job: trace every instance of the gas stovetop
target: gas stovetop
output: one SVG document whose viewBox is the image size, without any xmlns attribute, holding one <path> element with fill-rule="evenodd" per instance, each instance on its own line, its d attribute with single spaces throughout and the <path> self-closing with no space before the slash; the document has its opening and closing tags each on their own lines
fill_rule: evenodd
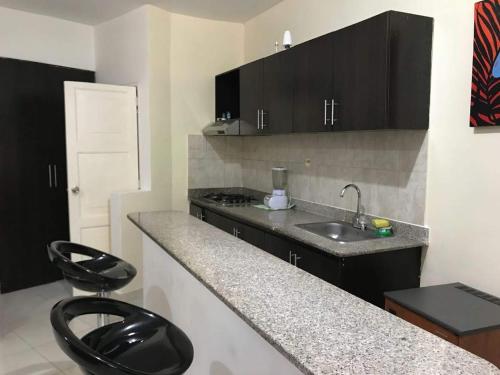
<svg viewBox="0 0 500 375">
<path fill-rule="evenodd" d="M 209 193 L 211 194 L 204 195 L 203 198 L 208 201 L 215 204 L 227 207 L 240 206 L 247 206 L 259 203 L 253 196 L 249 195 L 240 194 L 218 193 Z"/>
</svg>

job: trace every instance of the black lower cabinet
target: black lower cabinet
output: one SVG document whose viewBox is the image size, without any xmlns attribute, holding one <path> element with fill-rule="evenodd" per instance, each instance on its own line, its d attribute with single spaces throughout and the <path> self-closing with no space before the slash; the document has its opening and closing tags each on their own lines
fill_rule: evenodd
<svg viewBox="0 0 500 375">
<path fill-rule="evenodd" d="M 261 230 L 226 217 L 213 212 L 214 211 L 206 210 L 205 217 L 205 221 L 210 224 L 226 232 L 251 244 L 260 248 L 264 248 L 265 244 L 265 233 Z"/>
<path fill-rule="evenodd" d="M 215 226 L 245 241 L 254 245 L 279 258 L 353 294 L 383 309 L 384 303 L 384 292 L 388 291 L 419 287 L 420 283 L 421 253 L 421 247 L 346 257 L 338 257 L 286 237 L 269 232 L 263 229 L 251 226 L 204 208 L 191 204 L 190 212 L 194 217 L 201 210 L 205 212 L 206 222 Z"/>
</svg>

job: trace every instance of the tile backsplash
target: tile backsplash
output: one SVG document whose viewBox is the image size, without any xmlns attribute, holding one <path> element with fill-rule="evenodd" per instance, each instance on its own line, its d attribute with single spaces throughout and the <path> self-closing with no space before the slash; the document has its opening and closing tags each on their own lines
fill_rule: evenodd
<svg viewBox="0 0 500 375">
<path fill-rule="evenodd" d="M 427 131 L 367 131 L 359 132 L 279 135 L 254 137 L 207 137 L 196 135 L 189 135 L 189 188 L 242 187 L 268 192 L 272 190 L 271 170 L 272 166 L 286 166 L 289 170 L 289 185 L 292 197 L 325 205 L 354 210 L 356 201 L 354 191 L 347 192 L 344 198 L 339 197 L 342 187 L 351 182 L 355 183 L 361 188 L 363 212 L 415 224 L 423 224 L 424 218 L 427 162 Z"/>
</svg>

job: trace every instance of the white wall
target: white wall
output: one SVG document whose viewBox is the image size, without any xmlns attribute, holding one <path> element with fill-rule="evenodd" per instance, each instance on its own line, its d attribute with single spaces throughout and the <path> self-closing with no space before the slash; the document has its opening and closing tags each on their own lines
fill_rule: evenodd
<svg viewBox="0 0 500 375">
<path fill-rule="evenodd" d="M 96 61 L 96 80 L 101 83 L 133 85 L 138 87 L 139 107 L 138 125 L 141 191 L 113 194 L 110 205 L 111 215 L 111 243 L 112 253 L 129 261 L 135 265 L 139 272 L 136 278 L 124 291 L 134 290 L 141 287 L 142 275 L 142 245 L 139 233 L 134 228 L 133 224 L 126 217 L 127 213 L 145 210 L 169 209 L 171 205 L 170 138 L 169 35 L 170 31 L 169 14 L 158 8 L 150 6 L 143 6 L 120 17 L 95 27 Z"/>
<path fill-rule="evenodd" d="M 423 285 L 455 281 L 461 281 L 500 296 L 500 246 L 497 239 L 498 215 L 500 204 L 497 193 L 500 189 L 500 170 L 496 161 L 500 144 L 500 132 L 496 129 L 474 131 L 468 127 L 473 43 L 473 5 L 476 0 L 418 0 L 363 0 L 357 1 L 341 0 L 286 0 L 245 24 L 245 56 L 248 61 L 270 54 L 274 51 L 274 41 L 281 41 L 283 30 L 290 29 L 296 43 L 337 29 L 390 9 L 431 16 L 435 18 L 429 140 L 427 192 L 425 222 L 430 228 L 430 244 L 424 264 L 422 281 Z"/>
<path fill-rule="evenodd" d="M 103 83 L 137 85 L 139 90 L 139 132 L 141 187 L 140 192 L 113 195 L 111 202 L 112 252 L 136 265 L 138 269 L 142 269 L 142 248 L 139 233 L 127 219 L 126 214 L 135 211 L 169 209 L 187 209 L 187 135 L 191 132 L 198 133 L 214 116 L 214 95 L 213 78 L 215 74 L 242 63 L 243 57 L 243 25 L 189 17 L 170 13 L 156 7 L 147 5 L 96 27 L 96 60 L 97 80 Z M 125 291 L 140 287 L 140 274 Z"/>
<path fill-rule="evenodd" d="M 171 14 L 171 80 L 172 130 L 173 196 L 172 203 L 174 209 L 186 210 L 188 205 L 187 197 L 188 183 L 188 134 L 200 134 L 203 127 L 215 119 L 215 97 L 214 76 L 218 74 L 243 64 L 244 29 L 242 24 L 203 19 L 175 14 Z"/>
<path fill-rule="evenodd" d="M 6 57 L 71 67 L 90 70 L 95 70 L 93 35 L 93 27 L 58 19 L 0 7 L 0 57 Z"/>
</svg>

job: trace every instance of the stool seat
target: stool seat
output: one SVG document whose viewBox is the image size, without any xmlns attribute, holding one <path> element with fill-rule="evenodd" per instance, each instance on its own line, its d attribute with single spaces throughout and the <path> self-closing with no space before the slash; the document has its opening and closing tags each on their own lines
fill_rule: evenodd
<svg viewBox="0 0 500 375">
<path fill-rule="evenodd" d="M 95 293 L 110 292 L 121 288 L 127 285 L 135 276 L 137 272 L 134 266 L 112 255 L 92 248 L 87 246 L 66 241 L 54 241 L 48 247 L 48 252 L 50 260 L 62 271 L 64 278 L 75 287 L 82 290 Z M 70 258 L 72 254 L 78 254 L 91 258 L 79 261 L 74 261 Z"/>
<path fill-rule="evenodd" d="M 179 375 L 184 373 L 192 363 L 193 357 L 193 347 L 189 339 L 182 330 L 167 320 L 149 311 L 127 303 L 111 299 L 95 297 L 76 297 L 63 300 L 54 306 L 51 312 L 51 321 L 57 343 L 66 354 L 88 373 L 96 375 L 121 375 L 125 374 L 142 375 Z M 68 325 L 71 320 L 78 316 L 87 314 L 108 314 L 120 316 L 123 320 L 99 328 L 89 333 L 80 339 L 75 336 Z"/>
</svg>

